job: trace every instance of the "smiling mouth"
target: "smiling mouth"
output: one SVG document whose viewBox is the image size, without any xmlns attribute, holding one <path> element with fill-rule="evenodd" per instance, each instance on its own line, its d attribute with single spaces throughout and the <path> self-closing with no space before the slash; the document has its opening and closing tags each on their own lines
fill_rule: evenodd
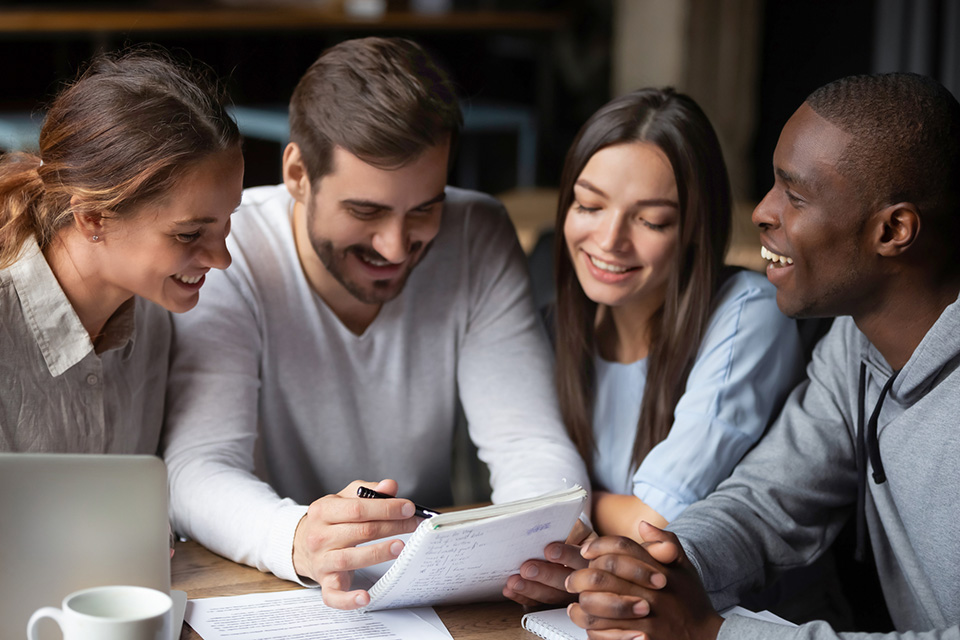
<svg viewBox="0 0 960 640">
<path fill-rule="evenodd" d="M 595 267 L 603 271 L 613 274 L 622 274 L 636 269 L 639 267 L 629 267 L 621 266 L 606 262 L 587 253 L 588 258 Z"/>
<path fill-rule="evenodd" d="M 175 274 L 173 277 L 177 280 L 186 284 L 195 284 L 203 278 L 203 274 L 195 276 L 186 276 L 182 274 Z"/>
<path fill-rule="evenodd" d="M 761 245 L 761 257 L 770 262 L 776 267 L 781 267 L 795 264 L 792 258 L 776 254 L 765 247 Z"/>
</svg>

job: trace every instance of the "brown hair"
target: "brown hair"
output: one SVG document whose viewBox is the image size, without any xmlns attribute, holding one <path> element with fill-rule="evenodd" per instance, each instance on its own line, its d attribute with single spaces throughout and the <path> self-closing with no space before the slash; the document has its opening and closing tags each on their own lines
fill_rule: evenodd
<svg viewBox="0 0 960 640">
<path fill-rule="evenodd" d="M 93 59 L 84 73 L 58 94 L 48 109 L 40 134 L 38 153 L 11 153 L 0 159 L 0 269 L 15 263 L 24 241 L 33 234 L 42 249 L 49 245 L 58 230 L 69 224 L 75 213 L 121 216 L 137 206 L 164 196 L 194 164 L 214 153 L 240 145 L 238 126 L 225 111 L 225 94 L 207 69 L 189 62 L 178 62 L 159 47 L 141 47 L 117 54 L 104 54 Z"/>
<path fill-rule="evenodd" d="M 373 37 L 346 41 L 325 51 L 300 80 L 290 100 L 290 139 L 299 146 L 312 184 L 331 171 L 333 149 L 337 145 L 370 164 L 384 168 L 400 167 L 419 156 L 424 150 L 450 139 L 452 153 L 462 125 L 462 115 L 451 81 L 418 44 L 406 39 Z"/>
<path fill-rule="evenodd" d="M 634 468 L 668 434 L 673 422 L 673 413 L 684 388 L 708 321 L 729 237 L 731 221 L 731 198 L 728 176 L 717 137 L 705 114 L 690 97 L 670 89 L 642 89 L 611 101 L 592 116 L 578 133 L 567 155 L 561 178 L 556 228 L 555 263 L 557 286 L 557 353 L 556 376 L 562 414 L 569 433 L 590 469 L 592 465 L 594 446 L 592 415 L 595 387 L 595 323 L 598 306 L 586 296 L 579 282 L 563 235 L 564 223 L 573 202 L 573 186 L 586 164 L 597 151 L 616 144 L 642 142 L 654 144 L 666 155 L 673 169 L 679 197 L 679 242 L 662 309 L 654 316 L 647 376 L 632 457 Z"/>
</svg>

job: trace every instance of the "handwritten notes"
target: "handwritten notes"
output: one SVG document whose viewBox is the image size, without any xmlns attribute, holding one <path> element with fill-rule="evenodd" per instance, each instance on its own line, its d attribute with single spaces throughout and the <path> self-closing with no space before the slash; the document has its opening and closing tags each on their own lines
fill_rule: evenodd
<svg viewBox="0 0 960 640">
<path fill-rule="evenodd" d="M 425 520 L 411 536 L 400 556 L 370 590 L 371 601 L 366 609 L 372 611 L 389 608 L 488 601 L 502 598 L 502 590 L 509 575 L 518 572 L 520 565 L 529 558 L 542 557 L 544 547 L 552 541 L 565 539 L 580 513 L 585 496 L 584 489 L 576 488 L 525 501 L 444 514 Z"/>
</svg>

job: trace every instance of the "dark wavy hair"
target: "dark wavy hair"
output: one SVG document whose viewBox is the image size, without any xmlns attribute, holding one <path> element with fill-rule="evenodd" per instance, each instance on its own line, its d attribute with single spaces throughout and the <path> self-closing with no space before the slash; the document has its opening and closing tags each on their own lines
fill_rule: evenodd
<svg viewBox="0 0 960 640">
<path fill-rule="evenodd" d="M 592 415 L 595 387 L 594 353 L 596 344 L 595 327 L 598 305 L 587 297 L 578 281 L 563 233 L 565 221 L 573 202 L 573 186 L 590 158 L 601 149 L 622 143 L 645 142 L 657 146 L 667 157 L 674 171 L 680 205 L 678 246 L 663 306 L 654 318 L 648 361 L 648 371 L 632 457 L 634 466 L 638 466 L 647 453 L 668 434 L 673 422 L 673 413 L 684 388 L 709 319 L 730 234 L 731 218 L 731 196 L 728 176 L 718 139 L 706 115 L 691 98 L 670 88 L 660 89 L 646 88 L 614 99 L 594 114 L 580 130 L 567 155 L 561 178 L 556 227 L 555 264 L 557 290 L 556 339 L 556 380 L 564 422 L 579 451 L 591 469 L 594 450 Z"/>
</svg>

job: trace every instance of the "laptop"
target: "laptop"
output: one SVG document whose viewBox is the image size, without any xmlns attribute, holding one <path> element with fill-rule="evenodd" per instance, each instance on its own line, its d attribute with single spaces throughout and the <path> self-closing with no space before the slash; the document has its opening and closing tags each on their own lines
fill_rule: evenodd
<svg viewBox="0 0 960 640">
<path fill-rule="evenodd" d="M 166 465 L 157 457 L 142 455 L 59 454 L 0 453 L 0 639 L 26 638 L 27 622 L 34 611 L 43 606 L 60 606 L 64 596 L 79 589 L 110 584 L 144 585 L 170 594 L 170 544 L 167 505 Z M 179 638 L 185 601 L 183 591 L 171 594 L 174 600 L 174 635 Z M 40 625 L 41 639 L 58 640 L 61 636 L 54 622 L 45 619 Z"/>
</svg>

